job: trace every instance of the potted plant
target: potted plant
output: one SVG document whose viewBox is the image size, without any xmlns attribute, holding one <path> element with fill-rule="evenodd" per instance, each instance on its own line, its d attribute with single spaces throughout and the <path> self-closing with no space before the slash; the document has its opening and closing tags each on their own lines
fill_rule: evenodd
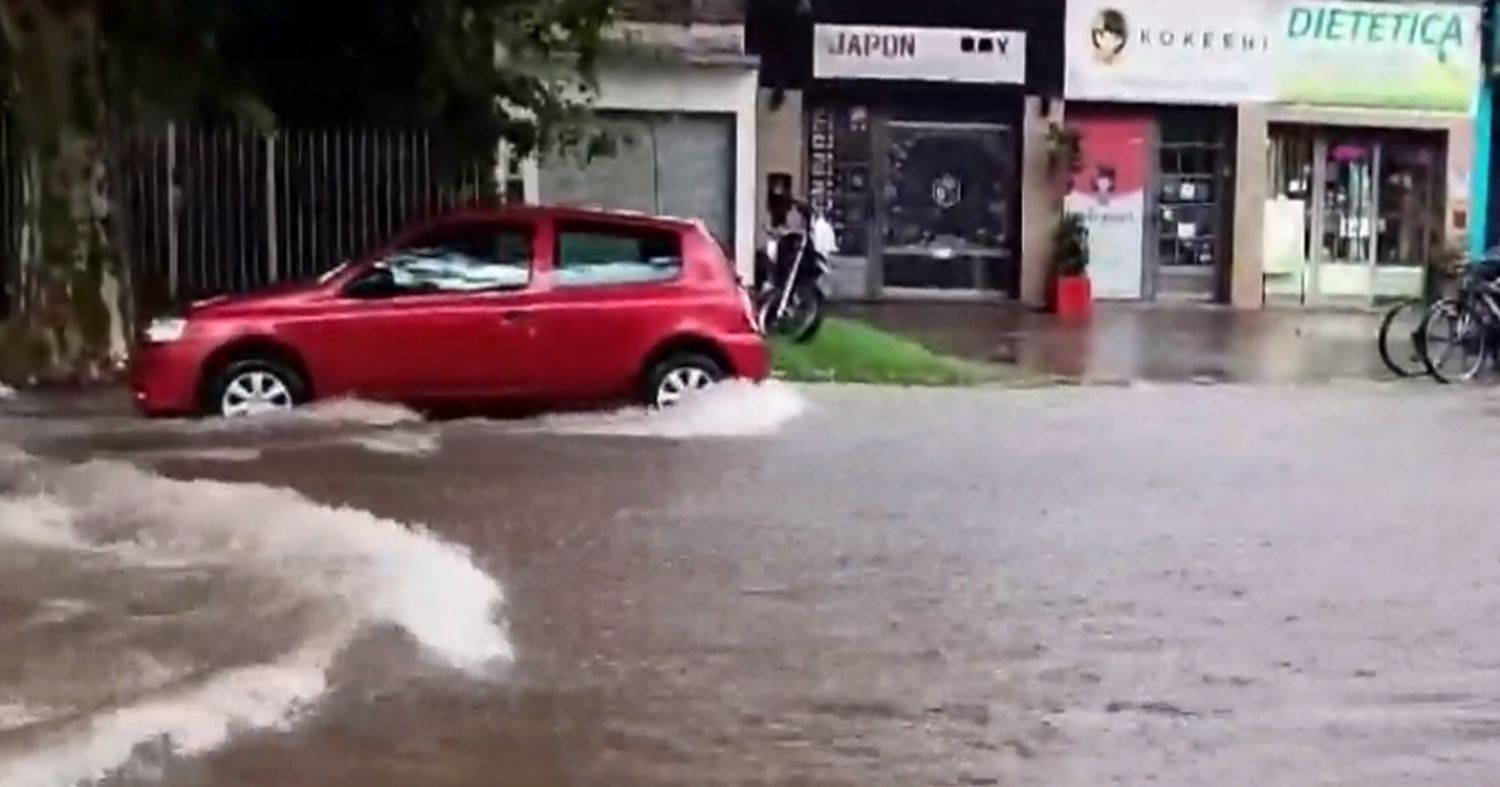
<svg viewBox="0 0 1500 787">
<path fill-rule="evenodd" d="M 1058 217 L 1052 236 L 1047 292 L 1049 306 L 1062 320 L 1086 320 L 1092 314 L 1092 292 L 1087 270 L 1089 260 L 1088 229 L 1083 216 L 1066 210 L 1066 196 L 1082 166 L 1082 144 L 1078 130 L 1054 122 L 1047 131 L 1048 148 L 1047 167 L 1052 186 L 1054 206 Z"/>
<path fill-rule="evenodd" d="M 1089 233 L 1082 214 L 1064 212 L 1056 225 L 1052 240 L 1051 270 L 1053 278 L 1053 301 L 1054 311 L 1060 319 L 1070 321 L 1088 320 L 1092 313 L 1092 288 L 1087 273 L 1089 258 Z"/>
</svg>

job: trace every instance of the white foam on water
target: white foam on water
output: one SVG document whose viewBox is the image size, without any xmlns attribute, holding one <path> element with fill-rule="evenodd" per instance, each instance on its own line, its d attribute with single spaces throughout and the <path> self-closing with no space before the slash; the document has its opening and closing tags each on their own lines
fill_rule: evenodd
<svg viewBox="0 0 1500 787">
<path fill-rule="evenodd" d="M 687 396 L 676 406 L 660 410 L 635 408 L 597 415 L 573 415 L 548 417 L 541 420 L 542 428 L 547 431 L 577 434 L 658 437 L 677 439 L 697 437 L 751 437 L 774 434 L 809 408 L 806 398 L 792 385 L 778 381 L 756 383 L 732 379 L 705 391 Z"/>
<path fill-rule="evenodd" d="M 354 436 L 347 442 L 374 453 L 399 456 L 426 457 L 437 453 L 440 448 L 440 436 L 434 432 L 388 431 Z"/>
<path fill-rule="evenodd" d="M 313 610 L 314 625 L 282 626 L 252 618 L 210 621 L 209 633 L 270 638 L 266 650 L 275 655 L 253 663 L 173 666 L 152 691 L 129 693 L 123 703 L 75 709 L 84 718 L 48 732 L 22 750 L 0 748 L 0 786 L 51 787 L 101 779 L 128 762 L 141 743 L 164 740 L 175 753 L 191 756 L 221 745 L 238 729 L 284 729 L 326 692 L 330 666 L 363 626 L 386 624 L 404 630 L 428 657 L 459 670 L 475 671 L 513 656 L 499 619 L 503 597 L 498 583 L 477 567 L 465 550 L 421 530 L 359 510 L 321 506 L 292 491 L 256 485 L 169 480 L 124 464 L 103 462 L 63 467 L 29 458 L 13 450 L 0 450 L 0 495 L 0 541 L 65 557 L 71 549 L 80 561 L 110 561 L 113 578 L 135 572 L 159 582 L 163 571 L 195 571 L 223 583 L 220 590 L 254 593 L 250 609 L 279 607 Z M 26 687 L 0 687 L 4 697 L 19 696 L 24 709 Z"/>
<path fill-rule="evenodd" d="M 48 711 L 29 707 L 23 704 L 0 702 L 0 732 L 17 729 L 46 719 L 52 714 Z"/>
<path fill-rule="evenodd" d="M 255 431 L 285 427 L 314 426 L 360 426 L 387 427 L 422 422 L 422 416 L 414 411 L 400 405 L 350 398 L 339 398 L 318 401 L 290 410 L 269 411 L 258 415 L 232 418 L 217 418 L 200 421 L 180 422 L 189 431 Z"/>
<path fill-rule="evenodd" d="M 399 405 L 355 399 L 345 398 L 315 402 L 287 413 L 288 417 L 306 421 L 353 425 L 380 426 L 384 427 L 419 422 L 423 420 L 421 415 L 410 409 Z"/>
<path fill-rule="evenodd" d="M 245 463 L 258 461 L 262 456 L 262 452 L 259 448 L 224 446 L 216 447 L 170 449 L 161 449 L 131 452 L 128 456 L 153 461 L 197 461 L 231 463 Z"/>
<path fill-rule="evenodd" d="M 18 498 L 0 497 L 0 542 L 7 541 L 37 547 L 73 550 L 84 549 L 88 547 L 73 529 L 71 511 L 50 497 L 43 495 L 32 495 Z"/>
</svg>

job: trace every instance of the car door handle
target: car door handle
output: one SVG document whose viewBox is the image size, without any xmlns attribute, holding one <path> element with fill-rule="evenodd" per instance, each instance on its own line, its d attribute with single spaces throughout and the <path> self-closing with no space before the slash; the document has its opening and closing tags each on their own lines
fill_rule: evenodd
<svg viewBox="0 0 1500 787">
<path fill-rule="evenodd" d="M 530 313 L 523 310 L 507 310 L 501 312 L 501 321 L 508 323 L 515 323 L 526 322 L 530 320 Z"/>
</svg>

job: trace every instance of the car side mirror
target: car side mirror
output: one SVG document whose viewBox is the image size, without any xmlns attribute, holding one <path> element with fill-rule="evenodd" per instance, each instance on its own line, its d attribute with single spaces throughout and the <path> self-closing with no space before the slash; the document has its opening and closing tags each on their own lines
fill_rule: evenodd
<svg viewBox="0 0 1500 787">
<path fill-rule="evenodd" d="M 389 269 L 381 267 L 375 267 L 358 277 L 345 288 L 345 296 L 357 299 L 377 299 L 390 297 L 396 294 L 398 290 L 394 276 Z"/>
</svg>

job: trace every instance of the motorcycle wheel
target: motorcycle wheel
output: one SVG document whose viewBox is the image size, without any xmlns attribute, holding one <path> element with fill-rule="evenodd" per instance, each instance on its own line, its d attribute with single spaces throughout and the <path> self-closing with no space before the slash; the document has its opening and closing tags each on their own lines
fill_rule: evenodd
<svg viewBox="0 0 1500 787">
<path fill-rule="evenodd" d="M 786 317 L 794 328 L 787 333 L 795 343 L 807 343 L 815 337 L 821 328 L 824 318 L 824 297 L 820 289 L 813 283 L 799 285 L 793 293 Z"/>
<path fill-rule="evenodd" d="M 796 285 L 787 299 L 786 306 L 778 315 L 777 309 L 781 301 L 781 293 L 775 290 L 770 291 L 762 301 L 758 313 L 762 329 L 766 334 L 790 338 L 794 343 L 804 343 L 811 340 L 820 329 L 823 319 L 823 295 L 814 283 Z"/>
</svg>

